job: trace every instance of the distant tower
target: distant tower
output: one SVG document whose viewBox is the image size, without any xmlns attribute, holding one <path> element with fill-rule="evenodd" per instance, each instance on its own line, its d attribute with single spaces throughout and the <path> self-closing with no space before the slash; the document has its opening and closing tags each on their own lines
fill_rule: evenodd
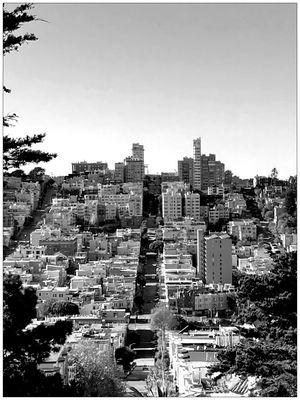
<svg viewBox="0 0 300 400">
<path fill-rule="evenodd" d="M 138 143 L 133 143 L 132 148 L 132 157 L 136 159 L 142 160 L 144 163 L 144 147 Z"/>
<path fill-rule="evenodd" d="M 201 190 L 201 138 L 198 138 L 193 140 L 193 155 L 194 161 L 193 180 L 193 189 L 196 189 Z"/>
<path fill-rule="evenodd" d="M 184 157 L 183 160 L 178 160 L 178 174 L 180 181 L 193 185 L 193 166 L 194 162 L 193 158 Z"/>
<path fill-rule="evenodd" d="M 143 177 L 145 173 L 144 160 L 144 147 L 138 143 L 133 143 L 132 146 L 132 159 L 133 159 L 137 160 L 142 161 L 142 166 L 143 170 L 142 175 Z"/>
<path fill-rule="evenodd" d="M 117 162 L 119 163 L 115 163 L 115 181 L 118 183 L 124 183 L 125 171 L 125 164 L 121 162 Z"/>
</svg>

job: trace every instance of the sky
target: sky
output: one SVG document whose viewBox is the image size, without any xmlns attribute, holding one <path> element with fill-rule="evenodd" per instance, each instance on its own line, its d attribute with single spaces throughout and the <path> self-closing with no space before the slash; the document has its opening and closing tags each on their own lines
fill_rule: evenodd
<svg viewBox="0 0 300 400">
<path fill-rule="evenodd" d="M 18 51 L 4 57 L 4 84 L 13 91 L 4 97 L 4 113 L 15 112 L 19 117 L 18 123 L 6 132 L 13 136 L 46 132 L 44 143 L 37 146 L 43 150 L 58 153 L 58 157 L 47 164 L 41 164 L 50 175 L 65 175 L 71 172 L 71 163 L 79 161 L 106 161 L 111 169 L 131 153 L 132 142 L 144 144 L 145 158 L 149 173 L 172 172 L 177 171 L 177 161 L 193 154 L 193 139 L 201 137 L 203 154 L 212 153 L 235 174 L 243 178 L 269 174 L 275 166 L 281 179 L 296 174 L 296 4 L 159 4 L 43 3 L 35 5 L 33 13 L 47 22 L 37 21 L 26 24 L 25 30 L 38 36 L 38 41 L 23 45 Z"/>
</svg>

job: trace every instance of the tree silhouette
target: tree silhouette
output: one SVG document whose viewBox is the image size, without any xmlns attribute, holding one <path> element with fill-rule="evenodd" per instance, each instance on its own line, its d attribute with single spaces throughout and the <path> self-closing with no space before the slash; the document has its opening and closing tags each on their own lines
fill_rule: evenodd
<svg viewBox="0 0 300 400">
<path fill-rule="evenodd" d="M 22 280 L 16 275 L 5 275 L 3 282 L 3 380 L 4 396 L 59 396 L 64 395 L 65 388 L 63 386 L 60 377 L 56 377 L 56 383 L 53 387 L 53 380 L 48 381 L 46 376 L 38 370 L 38 364 L 44 360 L 56 346 L 64 343 L 67 334 L 71 334 L 73 324 L 69 321 L 59 321 L 52 325 L 47 325 L 42 324 L 33 329 L 25 329 L 36 315 L 36 309 L 37 297 L 33 288 L 22 289 Z"/>
<path fill-rule="evenodd" d="M 6 171 L 14 168 L 18 168 L 23 165 L 30 163 L 48 162 L 49 161 L 57 156 L 57 154 L 40 151 L 32 148 L 32 146 L 42 142 L 45 137 L 45 133 L 36 134 L 22 138 L 14 138 L 7 135 L 8 134 L 3 135 L 3 170 Z M 37 40 L 37 37 L 33 34 L 26 33 L 22 35 L 17 35 L 14 33 L 26 23 L 39 20 L 35 15 L 28 14 L 28 11 L 32 8 L 32 4 L 28 3 L 26 4 L 22 4 L 11 11 L 4 9 L 3 12 L 3 54 L 5 55 L 14 51 L 18 51 L 23 44 L 28 42 Z M 11 113 L 3 117 L 3 126 L 7 128 L 11 126 L 17 120 L 17 116 L 15 113 Z M 4 87 L 4 93 L 10 93 L 10 89 Z"/>
</svg>

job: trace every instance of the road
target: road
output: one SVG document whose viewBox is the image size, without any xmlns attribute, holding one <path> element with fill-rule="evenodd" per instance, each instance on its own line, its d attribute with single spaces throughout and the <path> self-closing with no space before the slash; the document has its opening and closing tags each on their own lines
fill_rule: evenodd
<svg viewBox="0 0 300 400">
<path fill-rule="evenodd" d="M 43 201 L 40 207 L 34 211 L 32 215 L 32 219 L 28 225 L 23 227 L 21 231 L 17 234 L 16 240 L 12 240 L 8 251 L 5 257 L 10 254 L 14 252 L 20 242 L 29 242 L 31 232 L 35 230 L 38 223 L 43 219 L 46 214 L 46 210 L 51 206 L 52 198 L 56 196 L 57 190 L 51 187 L 46 190 L 46 192 Z"/>
<path fill-rule="evenodd" d="M 146 284 L 143 289 L 144 307 L 144 315 L 140 315 L 134 323 L 132 318 L 132 321 L 129 325 L 130 332 L 133 333 L 131 342 L 133 350 L 137 352 L 136 359 L 143 360 L 141 359 L 152 360 L 154 361 L 154 357 L 156 349 L 156 342 L 155 333 L 152 329 L 149 323 L 150 315 L 152 310 L 156 305 L 156 297 L 158 293 L 158 277 L 156 276 L 157 262 L 157 257 L 156 256 L 146 256 L 145 264 L 143 268 L 145 272 Z M 145 367 L 146 371 L 141 371 L 141 367 L 135 369 L 127 376 L 126 381 L 127 387 L 134 387 L 140 391 L 146 393 L 145 381 L 149 372 L 148 367 Z"/>
</svg>

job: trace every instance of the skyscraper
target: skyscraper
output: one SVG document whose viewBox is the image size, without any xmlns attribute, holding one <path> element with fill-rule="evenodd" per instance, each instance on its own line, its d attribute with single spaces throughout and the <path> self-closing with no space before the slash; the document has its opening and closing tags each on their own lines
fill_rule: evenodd
<svg viewBox="0 0 300 400">
<path fill-rule="evenodd" d="M 140 182 L 143 180 L 144 172 L 144 164 L 142 160 L 131 157 L 127 157 L 125 160 L 125 182 Z"/>
<path fill-rule="evenodd" d="M 118 183 L 123 183 L 125 178 L 125 164 L 121 162 L 117 162 L 119 163 L 115 163 L 115 181 Z"/>
<path fill-rule="evenodd" d="M 193 140 L 193 157 L 194 161 L 193 176 L 193 187 L 194 191 L 196 189 L 201 190 L 201 138 L 198 138 Z"/>
<path fill-rule="evenodd" d="M 193 166 L 194 162 L 193 158 L 185 157 L 184 156 L 183 160 L 179 160 L 178 163 L 178 174 L 180 181 L 193 185 Z"/>
<path fill-rule="evenodd" d="M 132 146 L 132 157 L 135 159 L 142 160 L 144 164 L 144 147 L 138 143 L 133 143 Z"/>
<path fill-rule="evenodd" d="M 221 185 L 224 179 L 224 171 L 225 167 L 224 164 L 219 161 L 216 161 L 216 157 L 215 154 L 209 154 L 208 156 L 204 155 L 201 155 L 201 189 L 206 191 L 208 187 L 216 185 L 216 186 Z"/>
</svg>

